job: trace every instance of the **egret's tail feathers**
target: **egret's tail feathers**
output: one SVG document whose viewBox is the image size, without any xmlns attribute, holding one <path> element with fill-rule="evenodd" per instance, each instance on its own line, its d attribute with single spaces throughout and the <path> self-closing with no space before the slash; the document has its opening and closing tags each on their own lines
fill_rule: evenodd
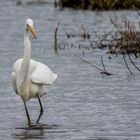
<svg viewBox="0 0 140 140">
<path fill-rule="evenodd" d="M 57 79 L 58 75 L 54 73 L 53 74 L 53 82 Z"/>
</svg>

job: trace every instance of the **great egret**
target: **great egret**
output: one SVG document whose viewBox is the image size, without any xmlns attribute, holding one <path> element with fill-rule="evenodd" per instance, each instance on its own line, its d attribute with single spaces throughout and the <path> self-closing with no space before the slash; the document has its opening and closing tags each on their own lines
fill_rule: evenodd
<svg viewBox="0 0 140 140">
<path fill-rule="evenodd" d="M 57 74 L 53 73 L 49 67 L 41 63 L 34 60 L 30 60 L 31 56 L 31 43 L 29 37 L 29 33 L 30 31 L 33 35 L 35 39 L 36 37 L 36 33 L 32 19 L 27 19 L 25 23 L 24 40 L 24 54 L 23 58 L 19 59 L 14 63 L 11 76 L 12 81 L 12 85 L 15 92 L 20 96 L 23 101 L 26 112 L 27 117 L 28 121 L 28 124 L 29 128 L 32 124 L 31 121 L 26 104 L 26 101 L 30 100 L 32 98 L 36 98 L 37 96 L 40 106 L 40 113 L 38 118 L 36 122 L 36 124 L 38 123 L 43 113 L 43 108 L 41 102 L 40 97 L 45 94 L 45 90 L 44 86 L 50 84 L 51 84 L 56 80 L 57 76 Z"/>
</svg>

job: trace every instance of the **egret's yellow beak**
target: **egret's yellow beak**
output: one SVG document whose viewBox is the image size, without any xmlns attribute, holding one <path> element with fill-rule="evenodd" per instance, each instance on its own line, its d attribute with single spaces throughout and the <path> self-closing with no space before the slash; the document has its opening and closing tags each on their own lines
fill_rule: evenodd
<svg viewBox="0 0 140 140">
<path fill-rule="evenodd" d="M 29 28 L 28 28 L 31 33 L 32 33 L 34 38 L 36 39 L 37 36 L 34 26 L 29 26 Z"/>
</svg>

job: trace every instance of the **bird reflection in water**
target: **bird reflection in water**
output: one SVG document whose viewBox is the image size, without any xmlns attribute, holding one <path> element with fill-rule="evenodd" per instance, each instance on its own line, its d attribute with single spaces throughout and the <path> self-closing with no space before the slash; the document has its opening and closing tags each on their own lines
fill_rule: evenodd
<svg viewBox="0 0 140 140">
<path fill-rule="evenodd" d="M 15 128 L 15 132 L 13 132 L 13 137 L 17 139 L 46 139 L 46 136 L 44 135 L 46 131 L 44 130 L 56 129 L 58 126 L 54 124 L 53 125 L 43 124 L 39 124 L 31 127 L 21 127 Z"/>
</svg>

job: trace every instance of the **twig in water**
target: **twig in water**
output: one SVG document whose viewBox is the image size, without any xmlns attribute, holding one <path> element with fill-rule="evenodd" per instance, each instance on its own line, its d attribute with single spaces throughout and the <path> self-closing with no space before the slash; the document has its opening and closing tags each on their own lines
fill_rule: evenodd
<svg viewBox="0 0 140 140">
<path fill-rule="evenodd" d="M 113 75 L 113 74 L 103 70 L 104 69 L 99 68 L 95 65 L 93 65 L 93 64 L 89 62 L 77 55 L 74 55 L 84 62 L 95 68 L 99 70 L 101 74 L 112 75 Z"/>
<path fill-rule="evenodd" d="M 107 47 L 107 43 L 103 43 L 109 41 L 111 41 L 107 39 L 109 35 L 112 35 L 110 34 L 114 31 L 110 31 L 109 33 L 105 33 L 102 37 L 100 37 L 99 43 L 97 45 L 98 48 L 102 48 Z"/>
<path fill-rule="evenodd" d="M 128 65 L 125 58 L 125 54 L 123 52 L 123 57 L 125 64 L 131 75 L 133 75 L 133 74 L 129 67 L 128 66 Z"/>
<path fill-rule="evenodd" d="M 129 59 L 134 67 L 139 71 L 140 71 L 140 67 L 139 69 L 132 60 L 129 53 L 128 54 Z"/>
<path fill-rule="evenodd" d="M 101 55 L 101 60 L 104 71 L 100 73 L 102 73 L 103 74 L 112 75 L 114 75 L 110 73 L 106 71 L 106 70 L 103 60 L 102 56 Z"/>
<path fill-rule="evenodd" d="M 54 49 L 56 54 L 58 54 L 58 49 L 57 36 L 59 24 L 58 22 L 56 29 L 55 27 L 54 36 Z"/>
<path fill-rule="evenodd" d="M 106 70 L 103 60 L 103 59 L 101 55 L 101 60 L 104 71 L 106 72 Z"/>
</svg>

